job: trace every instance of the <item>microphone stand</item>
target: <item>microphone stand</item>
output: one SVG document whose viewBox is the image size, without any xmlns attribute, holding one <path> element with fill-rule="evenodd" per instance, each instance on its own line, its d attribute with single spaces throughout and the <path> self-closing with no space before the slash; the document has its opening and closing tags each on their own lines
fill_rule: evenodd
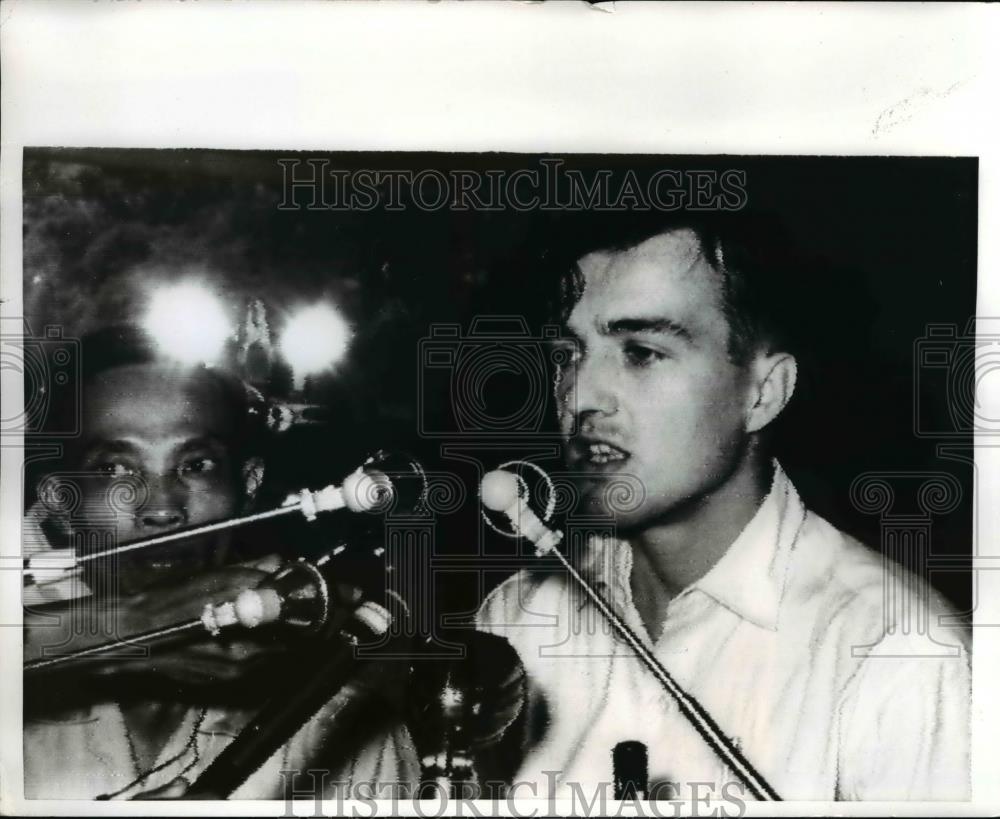
<svg viewBox="0 0 1000 819">
<path fill-rule="evenodd" d="M 562 531 L 550 529 L 539 519 L 530 506 L 517 476 L 504 470 L 494 470 L 483 477 L 480 493 L 483 505 L 494 512 L 501 512 L 508 518 L 516 533 L 534 543 L 537 557 L 553 556 L 581 590 L 585 593 L 616 633 L 633 649 L 640 660 L 673 699 L 679 710 L 719 759 L 727 765 L 756 799 L 763 801 L 781 801 L 781 797 L 768 782 L 754 767 L 695 697 L 682 688 L 655 655 L 603 597 L 557 548 L 563 537 Z"/>
</svg>

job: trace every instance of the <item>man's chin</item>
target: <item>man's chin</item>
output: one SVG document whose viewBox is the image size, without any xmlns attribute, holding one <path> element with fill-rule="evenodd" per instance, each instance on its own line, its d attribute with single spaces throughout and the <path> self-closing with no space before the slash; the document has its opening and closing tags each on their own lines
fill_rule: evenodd
<svg viewBox="0 0 1000 819">
<path fill-rule="evenodd" d="M 588 518 L 605 518 L 621 527 L 633 528 L 648 517 L 646 492 L 641 480 L 634 475 L 624 474 L 614 474 L 583 478 L 578 481 L 580 497 L 576 513 Z M 573 517 L 571 512 L 569 519 Z"/>
<path fill-rule="evenodd" d="M 596 520 L 592 519 L 589 523 L 599 523 L 600 519 L 605 520 L 611 529 L 614 536 L 620 539 L 628 539 L 633 533 L 640 532 L 650 525 L 651 519 L 646 515 L 639 512 L 617 512 L 602 508 L 599 515 L 595 514 Z"/>
</svg>

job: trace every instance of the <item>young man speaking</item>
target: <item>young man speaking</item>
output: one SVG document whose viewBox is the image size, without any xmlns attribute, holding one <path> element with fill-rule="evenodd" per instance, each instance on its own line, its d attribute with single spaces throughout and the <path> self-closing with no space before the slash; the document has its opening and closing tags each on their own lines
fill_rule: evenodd
<svg viewBox="0 0 1000 819">
<path fill-rule="evenodd" d="M 903 577 L 877 554 L 805 508 L 789 478 L 767 451 L 768 430 L 794 394 L 798 365 L 781 321 L 790 317 L 772 268 L 753 248 L 754 235 L 736 236 L 720 223 L 678 222 L 633 232 L 580 255 L 563 285 L 565 329 L 574 342 L 573 361 L 558 374 L 556 390 L 569 463 L 591 508 L 613 518 L 617 537 L 609 547 L 592 540 L 580 566 L 680 685 L 695 698 L 778 794 L 789 800 L 956 800 L 969 798 L 969 659 L 962 635 L 939 628 L 933 639 L 899 627 L 884 604 L 884 588 Z M 479 611 L 479 628 L 507 637 L 521 655 L 531 688 L 519 782 L 534 783 L 537 796 L 591 794 L 613 782 L 612 748 L 631 739 L 648 746 L 650 793 L 656 799 L 750 797 L 631 650 L 600 622 L 564 573 L 520 572 L 493 591 Z M 644 501 L 630 510 L 617 509 L 604 492 L 612 475 L 627 475 L 644 489 Z M 929 620 L 935 627 L 948 608 L 931 592 Z"/>
</svg>

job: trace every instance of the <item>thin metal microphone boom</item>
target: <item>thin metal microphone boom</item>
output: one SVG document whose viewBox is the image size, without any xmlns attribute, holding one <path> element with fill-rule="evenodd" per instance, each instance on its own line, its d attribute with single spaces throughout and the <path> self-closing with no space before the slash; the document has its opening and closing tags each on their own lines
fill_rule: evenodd
<svg viewBox="0 0 1000 819">
<path fill-rule="evenodd" d="M 335 581 L 337 565 L 334 560 L 346 551 L 346 545 L 340 545 L 314 561 L 300 559 L 284 566 L 264 579 L 256 587 L 246 589 L 233 599 L 218 603 L 207 602 L 200 618 L 184 621 L 67 653 L 25 662 L 23 668 L 25 674 L 56 670 L 76 662 L 103 657 L 118 649 L 129 647 L 151 647 L 194 634 L 215 636 L 223 629 L 236 626 L 248 629 L 278 623 L 315 633 L 327 624 L 335 614 L 331 601 L 331 583 Z M 383 551 L 380 547 L 371 551 L 378 558 Z"/>
<path fill-rule="evenodd" d="M 22 671 L 27 674 L 50 669 L 76 662 L 101 657 L 117 649 L 140 646 L 147 647 L 154 643 L 161 643 L 169 639 L 186 635 L 204 629 L 203 620 L 194 619 L 180 623 L 136 634 L 126 639 L 113 641 L 61 655 L 25 662 Z"/>
<path fill-rule="evenodd" d="M 516 531 L 535 543 L 538 556 L 551 555 L 556 558 L 618 633 L 633 649 L 644 664 L 673 698 L 681 712 L 719 758 L 730 768 L 757 799 L 765 801 L 780 801 L 781 797 L 743 755 L 696 699 L 682 688 L 636 634 L 556 547 L 562 539 L 562 533 L 551 530 L 540 521 L 523 495 L 516 475 L 502 470 L 496 470 L 484 476 L 481 487 L 481 499 L 490 510 L 505 513 Z"/>
<path fill-rule="evenodd" d="M 316 491 L 304 489 L 289 496 L 281 507 L 258 513 L 176 530 L 157 536 L 129 542 L 110 549 L 77 556 L 74 564 L 78 566 L 90 561 L 234 528 L 298 512 L 313 522 L 319 513 L 336 511 L 345 508 L 353 512 L 376 512 L 391 505 L 398 497 L 398 484 L 408 476 L 404 471 L 388 473 L 382 469 L 394 463 L 392 459 L 401 460 L 422 486 L 420 497 L 426 489 L 426 477 L 421 466 L 411 459 L 380 452 L 345 478 L 341 486 L 330 485 Z"/>
<path fill-rule="evenodd" d="M 185 539 L 234 528 L 301 511 L 301 504 L 290 504 L 290 505 L 242 517 L 232 518 L 203 525 L 175 530 L 163 535 L 134 541 L 106 550 L 78 556 L 75 560 L 77 565 L 102 558 Z"/>
</svg>

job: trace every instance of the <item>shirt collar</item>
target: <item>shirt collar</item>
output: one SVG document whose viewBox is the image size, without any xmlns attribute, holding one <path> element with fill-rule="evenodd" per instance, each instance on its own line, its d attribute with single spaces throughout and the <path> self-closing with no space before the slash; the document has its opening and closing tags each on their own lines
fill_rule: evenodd
<svg viewBox="0 0 1000 819">
<path fill-rule="evenodd" d="M 701 578 L 692 585 L 741 617 L 769 630 L 775 630 L 791 552 L 805 517 L 805 510 L 796 490 L 776 460 L 773 464 L 774 474 L 771 488 L 758 510 L 720 560 Z"/>
<path fill-rule="evenodd" d="M 772 486 L 755 514 L 719 561 L 701 578 L 679 594 L 676 599 L 695 590 L 699 590 L 743 618 L 763 628 L 775 630 L 790 554 L 805 517 L 805 509 L 797 492 L 780 465 L 774 460 Z M 591 537 L 581 565 L 584 572 L 599 588 L 610 589 L 616 599 L 630 601 L 631 549 L 627 542 L 608 537 Z"/>
</svg>

